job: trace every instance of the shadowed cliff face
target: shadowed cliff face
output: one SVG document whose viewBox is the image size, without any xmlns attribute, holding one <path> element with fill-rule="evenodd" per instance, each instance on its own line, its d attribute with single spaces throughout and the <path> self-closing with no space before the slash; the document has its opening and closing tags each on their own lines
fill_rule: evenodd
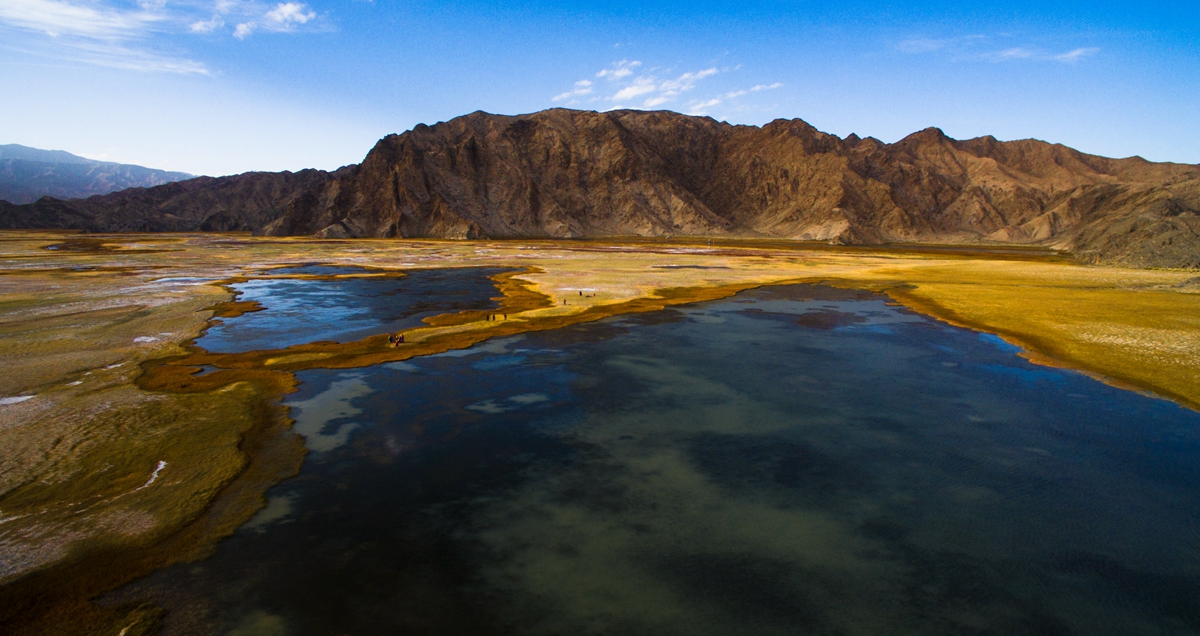
<svg viewBox="0 0 1200 636">
<path fill-rule="evenodd" d="M 134 206 L 143 219 L 172 216 L 176 220 L 145 229 L 253 229 L 261 234 L 339 237 L 445 237 L 449 238 L 710 235 L 770 236 L 846 243 L 991 241 L 1040 244 L 1072 250 L 1082 259 L 1138 266 L 1200 267 L 1200 166 L 1150 163 L 1138 158 L 1116 160 L 1082 154 L 1066 147 L 1033 140 L 1001 142 L 989 137 L 956 142 L 932 127 L 894 143 L 824 134 L 800 120 L 778 120 L 762 127 L 736 126 L 670 112 L 617 111 L 606 113 L 555 109 L 522 116 L 502 116 L 477 113 L 381 139 L 361 164 L 330 173 L 296 174 L 285 185 L 225 187 L 220 197 L 204 184 L 153 208 Z M 58 217 L 37 216 L 48 223 L 72 221 L 69 210 L 82 210 L 132 230 L 120 211 L 123 192 L 110 201 L 55 202 Z M 252 210 L 232 199 L 248 188 L 259 198 Z M 10 226 L 24 211 L 0 210 L 0 226 Z M 263 174 L 225 178 L 269 181 L 280 176 Z M 225 213 L 213 223 L 210 208 Z"/>
</svg>

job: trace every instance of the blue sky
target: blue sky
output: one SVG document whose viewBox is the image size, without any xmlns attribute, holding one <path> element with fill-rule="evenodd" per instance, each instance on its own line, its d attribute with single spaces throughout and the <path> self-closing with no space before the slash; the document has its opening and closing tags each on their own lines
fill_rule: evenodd
<svg viewBox="0 0 1200 636">
<path fill-rule="evenodd" d="M 1200 2 L 1010 2 L 653 2 L 452 2 L 373 0 L 0 0 L 0 142 L 66 150 L 90 157 L 210 175 L 310 167 L 329 169 L 360 161 L 379 137 L 478 110 L 512 115 L 557 106 L 602 110 L 618 107 L 669 109 L 741 124 L 762 124 L 777 118 L 802 118 L 820 129 L 843 136 L 853 132 L 891 142 L 922 128 L 936 125 L 957 139 L 992 134 L 1001 139 L 1040 138 L 1106 156 L 1140 155 L 1152 160 L 1200 163 Z"/>
</svg>

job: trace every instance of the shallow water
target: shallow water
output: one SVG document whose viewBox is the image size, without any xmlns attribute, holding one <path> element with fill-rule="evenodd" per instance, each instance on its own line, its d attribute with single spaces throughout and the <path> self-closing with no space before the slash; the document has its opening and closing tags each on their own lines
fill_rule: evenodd
<svg viewBox="0 0 1200 636">
<path fill-rule="evenodd" d="M 268 506 L 205 561 L 166 569 L 121 593 L 167 606 L 166 633 L 275 634 L 1185 634 L 1200 631 L 1200 415 L 1165 401 L 1107 386 L 1079 374 L 1031 365 L 1000 340 L 922 318 L 865 293 L 797 285 L 762 289 L 719 301 L 484 343 L 472 349 L 355 370 L 301 372 L 302 390 L 287 399 L 312 451 L 299 476 L 271 490 Z"/>
<path fill-rule="evenodd" d="M 232 285 L 240 293 L 238 301 L 258 301 L 266 310 L 223 319 L 196 341 L 198 345 L 211 352 L 228 353 L 280 348 L 317 341 L 351 342 L 372 335 L 419 327 L 424 317 L 472 309 L 481 310 L 497 307 L 493 297 L 500 295 L 489 277 L 504 270 L 492 268 L 459 268 L 455 269 L 416 269 L 405 272 L 405 276 L 321 279 L 259 278 Z M 314 275 L 361 274 L 377 272 L 358 267 L 307 265 L 271 270 L 273 276 L 301 274 Z"/>
</svg>

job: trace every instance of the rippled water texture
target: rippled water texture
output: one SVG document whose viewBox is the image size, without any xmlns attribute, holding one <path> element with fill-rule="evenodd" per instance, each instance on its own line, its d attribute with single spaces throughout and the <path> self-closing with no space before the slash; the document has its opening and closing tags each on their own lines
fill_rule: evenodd
<svg viewBox="0 0 1200 636">
<path fill-rule="evenodd" d="M 503 270 L 484 268 L 410 270 L 401 277 L 390 276 L 322 279 L 260 278 L 233 285 L 241 294 L 238 301 L 258 301 L 266 310 L 225 319 L 207 331 L 196 343 L 208 351 L 226 353 L 280 348 L 322 340 L 349 342 L 374 334 L 393 332 L 420 326 L 423 317 L 469 309 L 487 309 L 497 306 L 491 298 L 498 295 L 494 282 L 487 278 Z M 322 276 L 376 273 L 363 268 L 310 265 L 271 270 L 273 276 L 302 274 Z"/>
<path fill-rule="evenodd" d="M 167 633 L 311 634 L 1185 634 L 1200 630 L 1200 487 L 1197 414 L 1162 400 L 1112 388 L 1078 374 L 1030 365 L 996 339 L 939 324 L 863 293 L 799 286 L 761 289 L 726 300 L 486 343 L 465 351 L 358 370 L 303 372 L 301 392 L 287 398 L 312 451 L 300 476 L 271 490 L 269 506 L 205 561 L 163 571 L 123 593 L 168 607 Z"/>
</svg>

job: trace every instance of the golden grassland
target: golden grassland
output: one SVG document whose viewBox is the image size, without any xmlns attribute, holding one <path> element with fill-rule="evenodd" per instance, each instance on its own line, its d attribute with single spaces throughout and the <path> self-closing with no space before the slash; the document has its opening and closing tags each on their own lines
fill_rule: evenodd
<svg viewBox="0 0 1200 636">
<path fill-rule="evenodd" d="M 605 240 L 587 241 L 347 241 L 253 238 L 243 235 L 77 235 L 42 232 L 0 232 L 0 473 L 0 629 L 8 633 L 150 633 L 159 615 L 152 606 L 92 604 L 93 596 L 172 562 L 198 558 L 260 508 L 266 488 L 297 471 L 305 451 L 278 401 L 294 388 L 297 370 L 362 366 L 466 347 L 486 339 L 711 299 L 766 284 L 815 282 L 878 291 L 923 314 L 996 334 L 1022 347 L 1034 362 L 1079 369 L 1121 386 L 1143 389 L 1200 409 L 1200 289 L 1194 273 L 1080 266 L 1046 251 L 993 248 L 839 248 L 782 242 Z M 229 285 L 255 277 L 281 276 L 274 268 L 309 263 L 368 267 L 352 276 L 402 276 L 405 270 L 434 267 L 501 267 L 496 311 L 468 311 L 427 318 L 427 326 L 406 332 L 406 344 L 391 348 L 383 334 L 347 344 L 319 343 L 237 354 L 211 354 L 190 344 L 212 320 L 262 309 L 235 297 Z M 218 370 L 197 376 L 202 364 Z"/>
</svg>

